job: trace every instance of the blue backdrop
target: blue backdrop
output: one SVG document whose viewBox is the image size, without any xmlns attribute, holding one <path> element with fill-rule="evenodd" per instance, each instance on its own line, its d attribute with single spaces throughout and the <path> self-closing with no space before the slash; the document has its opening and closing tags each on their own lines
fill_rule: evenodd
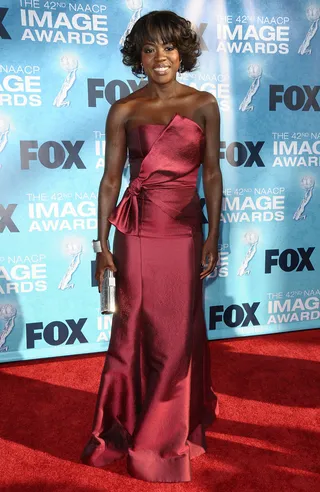
<svg viewBox="0 0 320 492">
<path fill-rule="evenodd" d="M 202 54 L 198 71 L 179 77 L 182 83 L 213 93 L 219 102 L 222 122 L 220 158 L 224 181 L 224 195 L 221 219 L 220 260 L 214 274 L 205 281 L 205 312 L 209 339 L 243 336 L 314 328 L 319 326 L 319 191 L 318 182 L 320 147 L 319 117 L 320 7 L 303 0 L 265 1 L 164 0 L 160 3 L 153 0 L 51 2 L 39 0 L 6 0 L 0 9 L 0 31 L 2 54 L 0 65 L 0 174 L 1 183 L 0 216 L 0 362 L 103 351 L 107 350 L 112 317 L 99 315 L 99 298 L 94 279 L 94 257 L 90 241 L 96 237 L 97 193 L 103 169 L 105 119 L 112 102 L 136 90 L 141 83 L 121 61 L 120 49 L 125 35 L 138 18 L 151 10 L 170 9 L 190 19 L 201 38 Z M 129 169 L 125 167 L 121 196 L 128 183 Z M 202 225 L 207 232 L 205 206 Z M 202 183 L 199 178 L 199 194 L 203 197 Z"/>
</svg>

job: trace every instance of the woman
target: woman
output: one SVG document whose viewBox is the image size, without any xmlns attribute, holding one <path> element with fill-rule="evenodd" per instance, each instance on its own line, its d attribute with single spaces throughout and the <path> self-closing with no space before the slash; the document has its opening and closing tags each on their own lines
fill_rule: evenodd
<svg viewBox="0 0 320 492">
<path fill-rule="evenodd" d="M 200 54 L 199 38 L 191 28 L 190 22 L 170 11 L 154 11 L 139 19 L 126 39 L 123 49 L 123 62 L 131 67 L 134 74 L 146 74 L 148 82 L 143 88 L 113 104 L 108 114 L 106 126 L 106 168 L 99 188 L 98 235 L 102 251 L 98 253 L 96 275 L 100 288 L 105 268 L 116 272 L 118 310 L 113 316 L 112 333 L 101 380 L 91 437 L 82 454 L 82 462 L 101 467 L 127 454 L 128 471 L 132 476 L 149 481 L 168 482 L 190 481 L 190 459 L 206 451 L 204 428 L 211 424 L 218 412 L 217 398 L 211 387 L 209 353 L 202 301 L 202 280 L 212 272 L 217 261 L 218 233 L 222 188 L 219 164 L 220 123 L 218 106 L 214 96 L 179 83 L 176 79 L 177 72 L 192 71 Z M 209 224 L 209 235 L 203 243 L 202 212 L 196 186 L 199 164 L 203 162 L 203 180 Z M 123 169 L 129 147 L 130 184 L 116 208 Z M 116 227 L 113 254 L 106 247 L 111 222 Z"/>
</svg>

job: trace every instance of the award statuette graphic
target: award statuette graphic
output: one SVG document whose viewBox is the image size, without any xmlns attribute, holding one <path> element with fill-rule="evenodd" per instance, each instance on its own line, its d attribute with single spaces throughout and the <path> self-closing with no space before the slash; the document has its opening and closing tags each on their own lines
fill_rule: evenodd
<svg viewBox="0 0 320 492">
<path fill-rule="evenodd" d="M 67 252 L 72 258 L 70 263 L 65 274 L 59 284 L 58 288 L 61 290 L 71 289 L 74 288 L 74 283 L 71 283 L 72 276 L 77 269 L 80 264 L 80 260 L 82 252 L 82 247 L 80 244 L 72 243 L 67 243 L 66 248 Z"/>
<path fill-rule="evenodd" d="M 239 106 L 239 110 L 243 111 L 253 111 L 254 107 L 251 103 L 253 97 L 259 89 L 261 76 L 262 76 L 262 68 L 257 64 L 252 64 L 248 66 L 248 75 L 253 81 L 245 97 Z"/>
<path fill-rule="evenodd" d="M 255 232 L 248 232 L 244 235 L 244 239 L 246 243 L 250 246 L 242 263 L 237 273 L 238 276 L 248 275 L 250 274 L 250 270 L 248 269 L 248 265 L 256 253 L 257 249 L 257 245 L 259 240 L 259 235 Z"/>
<path fill-rule="evenodd" d="M 301 179 L 300 183 L 301 187 L 306 190 L 303 198 L 296 211 L 293 216 L 293 219 L 297 221 L 302 219 L 306 219 L 307 215 L 304 212 L 307 205 L 310 201 L 312 197 L 315 184 L 315 180 L 314 177 L 310 176 L 305 176 Z"/>
<path fill-rule="evenodd" d="M 312 50 L 310 44 L 312 39 L 315 35 L 317 31 L 319 26 L 320 14 L 320 6 L 311 5 L 306 10 L 306 16 L 308 20 L 312 23 L 303 41 L 298 50 L 298 53 L 302 55 L 307 54 L 311 54 Z"/>
<path fill-rule="evenodd" d="M 3 151 L 8 142 L 8 137 L 10 129 L 10 125 L 8 121 L 3 117 L 0 116 L 0 153 Z"/>
<path fill-rule="evenodd" d="M 64 81 L 60 90 L 53 103 L 54 106 L 59 107 L 65 107 L 70 105 L 70 101 L 66 100 L 69 91 L 74 84 L 76 79 L 76 72 L 78 68 L 78 61 L 76 57 L 70 56 L 62 56 L 60 60 L 60 66 L 68 73 Z"/>
<path fill-rule="evenodd" d="M 4 321 L 4 327 L 0 333 L 0 353 L 8 351 L 9 347 L 4 345 L 7 337 L 12 331 L 14 327 L 15 323 L 15 319 L 17 312 L 16 308 L 10 304 L 0 305 L 0 319 Z"/>
<path fill-rule="evenodd" d="M 125 31 L 120 40 L 119 43 L 122 46 L 124 46 L 125 39 L 126 37 L 130 32 L 132 28 L 135 23 L 140 17 L 142 8 L 143 8 L 143 1 L 141 0 L 126 0 L 126 4 L 127 8 L 134 12 L 133 13 Z"/>
</svg>

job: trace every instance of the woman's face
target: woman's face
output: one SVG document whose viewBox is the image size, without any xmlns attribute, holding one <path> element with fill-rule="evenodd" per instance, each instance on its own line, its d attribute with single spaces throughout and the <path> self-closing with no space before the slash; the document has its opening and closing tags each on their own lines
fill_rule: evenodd
<svg viewBox="0 0 320 492">
<path fill-rule="evenodd" d="M 148 41 L 143 45 L 141 55 L 141 61 L 145 72 L 148 78 L 153 80 L 158 83 L 169 81 L 176 78 L 176 74 L 179 68 L 180 62 L 179 53 L 172 43 L 163 44 L 161 40 L 155 43 Z"/>
</svg>

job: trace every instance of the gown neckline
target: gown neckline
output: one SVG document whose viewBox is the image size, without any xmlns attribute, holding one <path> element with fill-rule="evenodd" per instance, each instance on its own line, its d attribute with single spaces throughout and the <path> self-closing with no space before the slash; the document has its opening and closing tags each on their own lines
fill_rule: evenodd
<svg viewBox="0 0 320 492">
<path fill-rule="evenodd" d="M 147 127 L 151 126 L 158 127 L 163 127 L 167 128 L 173 122 L 176 117 L 180 117 L 180 118 L 188 121 L 194 124 L 196 128 L 198 128 L 202 134 L 202 136 L 205 136 L 205 133 L 201 126 L 192 119 L 185 116 L 183 116 L 176 112 L 172 117 L 167 124 L 161 124 L 147 123 L 138 125 L 128 130 L 128 132 L 130 132 L 138 129 L 142 127 Z"/>
</svg>

